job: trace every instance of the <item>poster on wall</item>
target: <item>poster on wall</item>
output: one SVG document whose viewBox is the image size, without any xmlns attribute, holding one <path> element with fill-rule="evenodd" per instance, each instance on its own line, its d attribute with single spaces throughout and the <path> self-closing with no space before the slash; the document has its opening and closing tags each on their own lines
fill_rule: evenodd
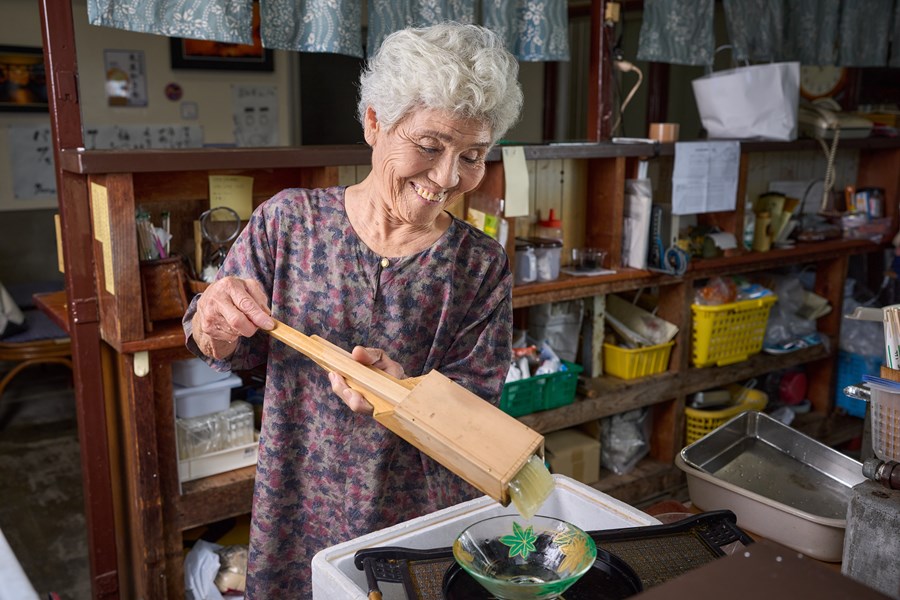
<svg viewBox="0 0 900 600">
<path fill-rule="evenodd" d="M 144 56 L 143 51 L 129 50 L 104 50 L 104 61 L 106 77 L 105 89 L 109 106 L 143 107 L 147 106 L 147 89 Z"/>
<path fill-rule="evenodd" d="M 47 90 L 42 50 L 41 47 L 0 46 L 0 110 L 7 111 L 27 111 L 32 112 L 48 110 Z"/>
<path fill-rule="evenodd" d="M 236 146 L 243 147 L 278 146 L 278 119 L 277 86 L 243 85 L 232 85 L 233 119 L 235 127 L 234 134 Z"/>
<path fill-rule="evenodd" d="M 10 167 L 13 180 L 13 195 L 16 200 L 56 199 L 56 183 L 53 156 L 53 145 L 50 125 L 8 125 L 8 149 L 11 162 Z"/>
</svg>

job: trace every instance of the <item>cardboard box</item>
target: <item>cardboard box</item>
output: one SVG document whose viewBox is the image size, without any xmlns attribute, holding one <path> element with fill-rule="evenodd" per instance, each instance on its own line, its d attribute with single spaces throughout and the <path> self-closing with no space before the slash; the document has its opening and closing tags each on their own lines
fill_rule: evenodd
<svg viewBox="0 0 900 600">
<path fill-rule="evenodd" d="M 546 434 L 545 439 L 545 456 L 550 465 L 552 472 L 568 476 L 581 482 L 589 484 L 597 482 L 600 478 L 600 451 L 601 445 L 598 439 L 576 429 L 566 429 Z"/>
</svg>

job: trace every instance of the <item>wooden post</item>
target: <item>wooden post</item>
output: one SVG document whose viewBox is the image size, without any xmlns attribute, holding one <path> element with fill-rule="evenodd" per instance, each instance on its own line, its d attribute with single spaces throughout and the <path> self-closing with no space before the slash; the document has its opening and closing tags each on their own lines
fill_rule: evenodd
<svg viewBox="0 0 900 600">
<path fill-rule="evenodd" d="M 82 122 L 78 97 L 75 40 L 71 0 L 41 0 L 39 4 L 58 195 L 62 237 L 69 331 L 72 341 L 77 420 L 79 433 L 92 592 L 94 599 L 119 598 L 119 590 L 114 512 L 106 422 L 105 390 L 102 383 L 101 352 L 97 295 L 94 279 L 89 198 L 85 177 L 63 171 L 60 166 L 60 149 L 83 147 Z"/>
</svg>

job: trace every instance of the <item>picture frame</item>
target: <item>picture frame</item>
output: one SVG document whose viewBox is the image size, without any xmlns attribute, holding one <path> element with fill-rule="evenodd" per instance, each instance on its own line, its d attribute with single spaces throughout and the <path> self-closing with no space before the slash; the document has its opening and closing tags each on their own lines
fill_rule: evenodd
<svg viewBox="0 0 900 600">
<path fill-rule="evenodd" d="M 0 111 L 31 112 L 45 112 L 49 110 L 45 69 L 42 48 L 38 47 L 1 45 L 0 50 Z"/>
<path fill-rule="evenodd" d="M 181 38 L 170 38 L 171 58 L 171 69 L 176 70 L 189 69 L 255 71 L 272 72 L 274 68 L 273 51 L 254 45 L 233 44 L 202 40 L 193 40 Z"/>
<path fill-rule="evenodd" d="M 236 44 L 205 40 L 178 38 L 170 38 L 171 66 L 173 70 L 182 69 L 227 70 L 256 71 L 274 71 L 273 51 L 262 47 L 260 31 L 259 3 L 253 2 L 252 44 Z"/>
</svg>

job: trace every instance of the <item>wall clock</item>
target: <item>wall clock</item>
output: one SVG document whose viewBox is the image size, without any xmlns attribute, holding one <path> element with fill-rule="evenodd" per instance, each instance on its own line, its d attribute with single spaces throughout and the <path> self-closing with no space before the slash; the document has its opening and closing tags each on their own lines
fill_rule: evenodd
<svg viewBox="0 0 900 600">
<path fill-rule="evenodd" d="M 832 97 L 844 88 L 847 83 L 847 71 L 846 67 L 830 66 L 805 66 L 801 67 L 800 80 L 800 92 L 803 97 L 810 100 L 825 97 Z"/>
</svg>

